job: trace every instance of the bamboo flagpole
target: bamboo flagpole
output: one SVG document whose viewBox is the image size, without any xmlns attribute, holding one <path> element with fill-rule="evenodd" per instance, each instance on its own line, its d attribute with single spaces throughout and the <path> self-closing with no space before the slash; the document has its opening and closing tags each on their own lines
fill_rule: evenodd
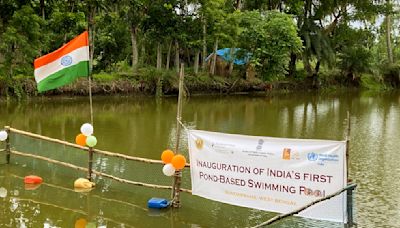
<svg viewBox="0 0 400 228">
<path fill-rule="evenodd" d="M 93 67 L 93 63 L 94 45 L 93 46 L 94 40 L 93 21 L 94 11 L 90 10 L 89 9 L 88 25 L 89 35 L 88 33 L 89 51 L 89 68 L 88 83 L 89 91 L 90 111 L 90 117 L 91 125 L 94 126 L 93 113 L 92 89 L 91 80 Z M 87 179 L 91 181 L 92 181 L 92 176 L 93 156 L 93 148 L 89 146 L 88 155 L 88 175 Z"/>
<path fill-rule="evenodd" d="M 91 81 L 93 66 L 93 52 L 94 54 L 93 47 L 93 32 L 89 22 L 89 32 L 88 36 L 89 48 L 89 68 L 88 83 L 90 106 L 90 116 L 92 127 L 93 125 L 93 110 L 92 93 L 92 85 Z"/>
<path fill-rule="evenodd" d="M 177 112 L 176 133 L 176 142 L 175 149 L 174 153 L 177 154 L 179 151 L 180 137 L 181 125 L 182 101 L 183 92 L 184 72 L 184 64 L 182 63 L 180 68 L 179 85 L 178 103 Z M 175 173 L 174 177 L 172 195 L 172 205 L 175 209 L 176 208 L 180 207 L 180 189 L 182 173 L 181 170 L 177 170 Z"/>
</svg>

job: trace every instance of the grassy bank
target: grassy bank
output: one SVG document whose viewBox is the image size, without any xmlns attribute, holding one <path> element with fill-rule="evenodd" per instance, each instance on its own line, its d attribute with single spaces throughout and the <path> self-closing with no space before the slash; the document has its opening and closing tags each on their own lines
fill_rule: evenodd
<svg viewBox="0 0 400 228">
<path fill-rule="evenodd" d="M 263 81 L 257 78 L 251 79 L 246 79 L 237 75 L 229 77 L 211 76 L 206 73 L 200 73 L 196 75 L 189 68 L 185 74 L 185 90 L 189 95 L 196 94 L 224 94 L 243 93 L 281 91 L 312 90 L 319 89 L 334 90 L 340 88 L 354 87 L 377 91 L 390 89 L 394 87 L 386 84 L 373 75 L 363 74 L 359 79 L 359 84 L 350 83 L 342 78 L 336 76 L 330 72 L 323 72 L 316 86 L 310 79 L 302 76 L 297 77 L 283 81 Z M 121 71 L 117 73 L 102 73 L 93 74 L 92 91 L 94 95 L 123 94 L 161 96 L 168 95 L 174 95 L 178 93 L 178 74 L 173 70 L 166 71 L 166 70 L 159 71 L 154 68 L 141 68 L 134 73 L 130 71 Z M 88 95 L 88 80 L 84 78 L 80 78 L 75 82 L 57 89 L 38 94 L 36 87 L 36 83 L 32 77 L 19 75 L 10 80 L 0 79 L 0 92 L 1 96 L 22 98 L 26 96 L 59 95 Z"/>
</svg>

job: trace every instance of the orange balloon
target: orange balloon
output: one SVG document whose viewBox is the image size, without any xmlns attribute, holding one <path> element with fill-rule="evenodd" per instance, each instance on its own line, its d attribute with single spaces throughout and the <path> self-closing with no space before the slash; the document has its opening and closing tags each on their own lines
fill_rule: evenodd
<svg viewBox="0 0 400 228">
<path fill-rule="evenodd" d="M 171 162 L 175 169 L 179 170 L 184 168 L 186 163 L 186 160 L 184 156 L 179 154 L 177 155 L 176 155 L 172 158 Z"/>
<path fill-rule="evenodd" d="M 165 150 L 162 152 L 161 159 L 165 164 L 170 163 L 175 154 L 174 153 L 174 152 L 168 149 L 166 150 Z"/>
<path fill-rule="evenodd" d="M 81 146 L 85 146 L 86 144 L 86 140 L 87 136 L 86 136 L 81 133 L 82 134 L 77 135 L 75 140 L 76 144 L 80 145 Z"/>
<path fill-rule="evenodd" d="M 82 218 L 78 219 L 75 223 L 75 228 L 85 228 L 87 224 L 87 223 L 86 219 Z"/>
</svg>

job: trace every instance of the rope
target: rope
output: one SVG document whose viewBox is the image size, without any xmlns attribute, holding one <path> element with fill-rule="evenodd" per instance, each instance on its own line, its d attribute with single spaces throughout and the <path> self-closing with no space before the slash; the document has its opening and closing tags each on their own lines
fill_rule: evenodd
<svg viewBox="0 0 400 228">
<path fill-rule="evenodd" d="M 189 129 L 182 123 L 180 118 L 177 118 L 177 120 L 182 127 L 183 127 L 185 131 L 189 131 Z"/>
<path fill-rule="evenodd" d="M 272 224 L 284 218 L 297 214 L 306 209 L 316 204 L 334 197 L 340 194 L 345 191 L 350 190 L 354 190 L 357 186 L 357 184 L 353 183 L 351 184 L 350 184 L 344 188 L 334 193 L 327 196 L 314 201 L 300 208 L 288 213 L 279 215 L 276 216 L 267 221 L 253 227 L 251 228 L 257 228 Z"/>
</svg>

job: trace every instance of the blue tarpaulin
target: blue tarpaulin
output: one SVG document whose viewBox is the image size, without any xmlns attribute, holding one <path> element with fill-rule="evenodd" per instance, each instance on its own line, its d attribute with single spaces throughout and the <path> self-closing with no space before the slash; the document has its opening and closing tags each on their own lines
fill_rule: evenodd
<svg viewBox="0 0 400 228">
<path fill-rule="evenodd" d="M 233 61 L 235 65 L 245 65 L 249 60 L 250 55 L 249 53 L 245 53 L 244 52 L 244 56 L 240 56 L 243 55 L 242 53 L 240 53 L 241 55 L 237 56 L 239 51 L 242 50 L 239 48 L 235 48 L 234 51 L 235 60 Z M 231 48 L 223 48 L 216 51 L 217 56 L 221 57 L 224 61 L 229 62 L 231 62 L 232 57 L 230 56 L 230 52 Z M 212 52 L 206 59 L 206 61 L 210 61 L 209 60 L 213 54 Z"/>
</svg>

